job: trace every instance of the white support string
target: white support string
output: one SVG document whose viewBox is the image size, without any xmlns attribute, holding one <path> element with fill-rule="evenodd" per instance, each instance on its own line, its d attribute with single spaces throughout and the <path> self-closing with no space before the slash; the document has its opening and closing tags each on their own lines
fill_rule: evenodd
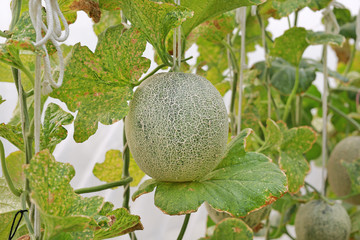
<svg viewBox="0 0 360 240">
<path fill-rule="evenodd" d="M 241 35 L 241 41 L 240 58 L 240 62 L 239 83 L 239 90 L 238 117 L 238 123 L 237 134 L 239 134 L 241 130 L 241 120 L 242 106 L 243 86 L 243 73 L 245 69 L 247 69 L 246 61 L 245 56 L 246 58 L 245 45 L 246 25 L 246 7 L 242 7 L 236 10 L 236 17 L 237 23 L 241 24 L 240 25 Z"/>
<path fill-rule="evenodd" d="M 328 111 L 327 105 L 328 95 L 328 82 L 327 53 L 327 44 L 324 44 L 323 47 L 324 48 L 323 55 L 323 74 L 324 78 L 323 83 L 322 106 L 322 164 L 321 185 L 321 192 L 324 196 L 326 191 L 325 187 L 326 177 L 325 169 L 327 157 L 327 129 L 328 115 L 327 117 Z M 338 33 L 340 29 L 334 14 L 330 7 L 331 7 L 331 3 L 324 11 L 325 32 L 330 33 Z"/>
<path fill-rule="evenodd" d="M 64 72 L 64 63 L 62 51 L 58 43 L 66 40 L 69 34 L 69 27 L 66 20 L 59 7 L 57 0 L 45 0 L 46 13 L 46 17 L 47 25 L 42 21 L 42 7 L 41 0 L 30 0 L 29 5 L 30 19 L 31 17 L 32 22 L 36 29 L 36 33 L 37 37 L 36 41 L 35 46 L 40 47 L 44 50 L 45 54 L 44 61 L 44 80 L 42 84 L 42 93 L 45 95 L 49 94 L 52 90 L 52 88 L 57 88 L 61 86 L 63 80 Z M 49 56 L 45 44 L 50 40 L 56 49 L 59 61 L 59 67 L 60 67 L 58 79 L 56 83 L 53 78 L 51 68 Z M 61 22 L 65 28 L 64 33 L 61 28 Z M 41 31 L 45 31 L 45 36 L 42 38 Z"/>
<path fill-rule="evenodd" d="M 181 63 L 181 42 L 181 25 L 177 27 L 176 27 L 173 32 L 173 63 L 174 67 L 180 69 Z M 175 4 L 180 5 L 180 0 L 174 0 Z"/>
<path fill-rule="evenodd" d="M 35 151 L 36 153 L 40 151 L 40 140 L 41 118 L 41 91 L 45 95 L 49 94 L 52 90 L 52 87 L 57 88 L 61 86 L 64 74 L 64 63 L 62 51 L 58 43 L 66 40 L 69 34 L 69 28 L 66 20 L 60 10 L 57 0 L 45 0 L 46 12 L 46 21 L 47 25 L 43 22 L 42 1 L 40 0 L 29 0 L 29 9 L 30 17 L 36 33 L 36 39 L 35 46 L 43 49 L 45 53 L 44 60 L 44 74 L 43 89 L 41 85 L 41 55 L 36 56 L 35 78 L 34 95 L 34 129 Z M 53 81 L 49 55 L 46 46 L 46 42 L 50 40 L 56 49 L 59 60 L 60 70 L 59 77 L 57 82 Z M 34 223 L 34 231 L 36 239 L 41 237 L 41 226 L 40 213 L 37 208 L 34 208 L 35 212 Z M 65 29 L 64 33 L 62 32 L 61 25 L 61 21 Z M 42 36 L 42 31 L 45 31 L 45 37 Z"/>
</svg>

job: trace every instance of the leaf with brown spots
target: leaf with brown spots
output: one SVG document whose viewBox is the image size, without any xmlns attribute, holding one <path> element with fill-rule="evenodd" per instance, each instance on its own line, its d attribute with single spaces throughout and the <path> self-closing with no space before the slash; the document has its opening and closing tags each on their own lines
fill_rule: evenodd
<svg viewBox="0 0 360 240">
<path fill-rule="evenodd" d="M 209 238 L 205 239 L 214 240 L 234 239 L 245 240 L 252 240 L 253 238 L 253 232 L 251 228 L 244 223 L 245 222 L 240 219 L 236 218 L 225 218 L 225 219 L 218 223 L 215 228 L 213 235 Z"/>
<path fill-rule="evenodd" d="M 98 2 L 90 0 L 72 0 L 70 6 L 69 4 L 69 9 L 74 12 L 82 10 L 83 11 L 87 13 L 90 18 L 96 23 L 100 21 L 101 15 L 101 11 Z"/>
<path fill-rule="evenodd" d="M 303 185 L 305 177 L 310 169 L 309 163 L 307 161 L 304 157 L 303 154 L 310 150 L 315 142 L 317 137 L 316 132 L 312 128 L 305 126 L 296 128 L 288 129 L 283 129 L 283 140 L 280 149 L 280 153 L 279 166 L 286 174 L 288 182 L 289 192 L 294 193 L 298 192 Z"/>
<path fill-rule="evenodd" d="M 214 170 L 200 180 L 191 182 L 162 182 L 151 179 L 144 182 L 132 196 L 133 200 L 144 194 L 153 191 L 156 187 L 155 196 L 155 205 L 165 213 L 171 215 L 176 215 L 185 214 L 197 211 L 201 204 L 206 201 L 214 208 L 218 210 L 227 212 L 238 217 L 247 215 L 248 212 L 271 203 L 282 196 L 287 190 L 285 174 L 268 158 L 262 154 L 245 151 L 245 145 L 246 137 L 251 133 L 251 129 L 244 130 L 228 144 L 228 148 L 222 161 Z"/>
<path fill-rule="evenodd" d="M 51 102 L 47 107 L 44 118 L 44 122 L 42 126 L 41 137 L 41 147 L 40 145 L 41 150 L 48 149 L 52 152 L 55 148 L 58 143 L 59 143 L 67 137 L 67 130 L 62 126 L 67 125 L 73 123 L 73 117 L 71 114 L 64 111 L 57 105 Z"/>
<path fill-rule="evenodd" d="M 75 176 L 75 170 L 70 164 L 57 162 L 48 150 L 43 150 L 35 155 L 25 170 L 25 174 L 29 180 L 30 188 L 32 189 L 31 198 L 36 204 L 40 212 L 42 221 L 45 228 L 46 238 L 48 239 L 63 232 L 70 232 L 81 231 L 89 227 L 93 217 L 100 211 L 104 201 L 102 198 L 97 196 L 89 198 L 85 198 L 75 194 L 70 184 L 71 179 Z"/>
<path fill-rule="evenodd" d="M 78 111 L 74 125 L 75 130 L 74 135 L 75 142 L 83 142 L 96 132 L 99 122 L 106 125 L 112 124 L 123 118 L 128 113 L 128 106 L 127 102 L 131 99 L 133 93 L 132 89 L 142 74 L 146 72 L 150 65 L 150 61 L 142 56 L 146 45 L 146 41 L 144 36 L 137 29 L 133 28 L 126 30 L 123 25 L 118 25 L 109 28 L 101 34 L 94 54 L 88 48 L 79 44 L 75 45 L 73 49 L 72 57 L 67 65 L 62 86 L 54 91 L 51 96 L 57 98 L 66 103 L 70 111 Z"/>
<path fill-rule="evenodd" d="M 193 12 L 183 7 L 183 2 L 180 7 L 171 3 L 165 2 L 146 0 L 119 0 L 120 6 L 125 15 L 135 27 L 139 28 L 144 34 L 149 42 L 153 45 L 163 62 L 170 65 L 170 56 L 166 50 L 165 41 L 168 34 L 174 27 L 178 26 L 188 18 L 192 17 Z"/>
<path fill-rule="evenodd" d="M 19 149 L 23 151 L 24 151 L 24 142 L 22 134 L 21 126 L 14 126 L 9 124 L 1 123 L 0 126 L 0 137 L 2 137 L 6 139 Z"/>
</svg>

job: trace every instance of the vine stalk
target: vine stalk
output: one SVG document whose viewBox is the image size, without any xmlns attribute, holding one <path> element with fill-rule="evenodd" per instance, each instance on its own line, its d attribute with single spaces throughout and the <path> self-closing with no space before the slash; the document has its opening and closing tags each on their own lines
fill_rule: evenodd
<svg viewBox="0 0 360 240">
<path fill-rule="evenodd" d="M 285 122 L 287 120 L 290 109 L 290 107 L 292 103 L 293 98 L 295 97 L 298 89 L 299 83 L 299 65 L 297 65 L 296 69 L 296 73 L 294 86 L 290 95 L 288 99 L 287 100 L 285 107 L 283 118 L 282 120 Z"/>
<path fill-rule="evenodd" d="M 177 240 L 182 240 L 185 233 L 186 229 L 188 225 L 189 220 L 191 215 L 190 214 L 186 214 L 184 220 L 181 230 L 178 236 Z"/>
</svg>

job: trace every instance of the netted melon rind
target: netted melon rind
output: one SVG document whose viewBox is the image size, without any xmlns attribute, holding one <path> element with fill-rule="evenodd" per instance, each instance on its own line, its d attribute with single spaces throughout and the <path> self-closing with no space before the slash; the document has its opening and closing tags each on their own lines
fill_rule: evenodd
<svg viewBox="0 0 360 240">
<path fill-rule="evenodd" d="M 295 222 L 296 240 L 348 240 L 350 235 L 351 229 L 351 223 L 350 218 L 342 205 L 337 203 L 333 205 L 330 205 L 321 200 L 313 200 L 300 207 L 295 218 Z"/>
<path fill-rule="evenodd" d="M 337 196 L 344 196 L 348 195 L 351 191 L 351 181 L 346 168 L 342 165 L 341 161 L 352 162 L 360 158 L 360 136 L 351 136 L 344 139 L 337 144 L 333 150 L 330 156 L 327 168 L 328 170 L 328 176 L 329 184 L 331 188 Z M 360 194 L 350 198 L 344 199 L 344 201 L 352 204 L 359 205 L 360 203 Z"/>
<path fill-rule="evenodd" d="M 144 172 L 156 180 L 163 181 L 182 182 L 196 180 L 208 173 L 218 165 L 225 151 L 228 133 L 228 118 L 226 108 L 220 94 L 212 84 L 204 78 L 193 74 L 179 73 L 161 73 L 148 78 L 138 87 L 130 104 L 130 109 L 125 122 L 127 140 L 135 161 Z"/>
</svg>

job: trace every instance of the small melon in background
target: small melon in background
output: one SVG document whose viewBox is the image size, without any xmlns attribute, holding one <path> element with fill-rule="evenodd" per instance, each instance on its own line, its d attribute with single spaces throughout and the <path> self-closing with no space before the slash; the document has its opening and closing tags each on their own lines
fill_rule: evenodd
<svg viewBox="0 0 360 240">
<path fill-rule="evenodd" d="M 322 200 L 313 200 L 300 207 L 296 215 L 295 222 L 296 240 L 348 240 L 351 232 L 351 221 L 349 216 L 344 208 L 341 204 L 335 203 L 334 205 L 330 205 Z"/>
<path fill-rule="evenodd" d="M 215 168 L 221 160 L 226 149 L 228 134 L 228 117 L 226 107 L 220 94 L 214 86 L 206 79 L 198 75 L 178 72 L 168 72 L 154 75 L 145 80 L 136 90 L 129 106 L 129 112 L 125 121 L 125 129 L 129 147 L 134 159 L 140 168 L 149 176 L 160 181 L 178 182 L 193 181 L 199 179 Z"/>
<path fill-rule="evenodd" d="M 254 228 L 255 227 L 264 219 L 268 216 L 271 210 L 271 205 L 268 205 L 264 207 L 255 211 L 251 212 L 246 216 L 242 218 L 241 218 L 250 228 Z M 209 204 L 205 202 L 205 206 L 207 210 L 210 217 L 216 224 L 222 220 L 229 217 L 233 217 L 231 215 L 225 212 L 221 212 L 216 210 L 209 205 Z"/>
<path fill-rule="evenodd" d="M 360 136 L 351 136 L 344 139 L 337 144 L 331 153 L 327 167 L 328 171 L 328 178 L 329 184 L 331 188 L 337 196 L 345 196 L 349 194 L 351 190 L 351 181 L 347 171 L 345 167 L 341 163 L 342 160 L 349 163 L 360 159 Z M 351 204 L 360 205 L 360 194 L 353 197 L 345 199 L 344 201 Z"/>
</svg>

